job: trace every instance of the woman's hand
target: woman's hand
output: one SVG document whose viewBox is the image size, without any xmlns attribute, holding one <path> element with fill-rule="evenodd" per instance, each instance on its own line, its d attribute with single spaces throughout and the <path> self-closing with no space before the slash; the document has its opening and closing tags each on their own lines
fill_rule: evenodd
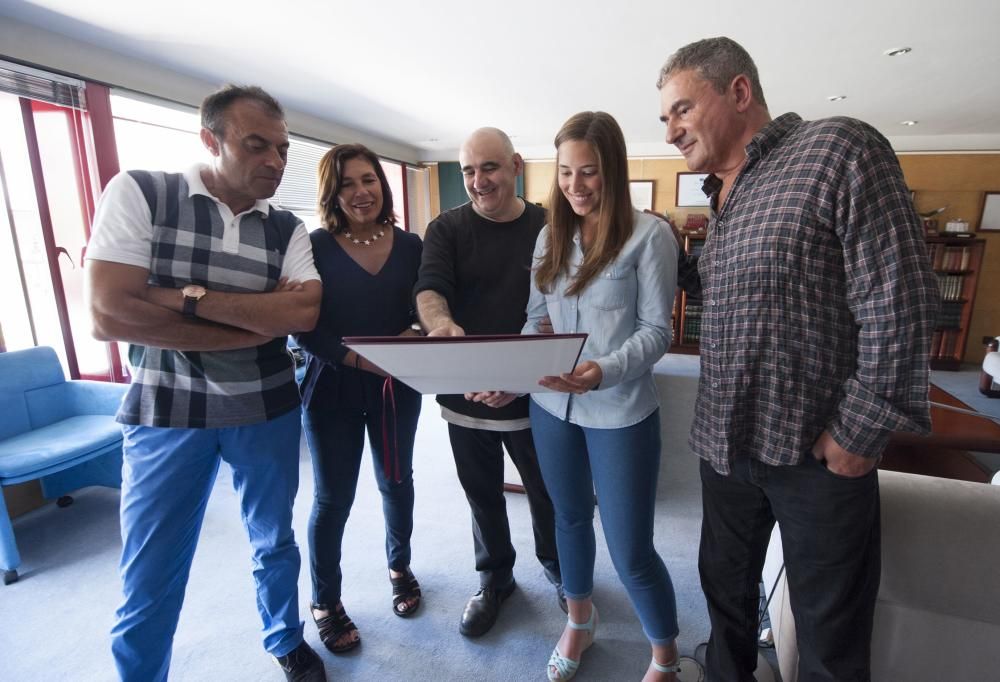
<svg viewBox="0 0 1000 682">
<path fill-rule="evenodd" d="M 603 373 L 599 365 L 592 361 L 584 361 L 578 365 L 572 373 L 565 373 L 559 376 L 545 376 L 538 383 L 544 387 L 559 392 L 582 394 L 598 386 L 603 378 Z"/>
</svg>

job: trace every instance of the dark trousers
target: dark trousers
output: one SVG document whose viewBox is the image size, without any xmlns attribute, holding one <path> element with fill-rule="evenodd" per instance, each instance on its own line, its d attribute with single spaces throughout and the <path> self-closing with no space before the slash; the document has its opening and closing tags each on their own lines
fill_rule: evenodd
<svg viewBox="0 0 1000 682">
<path fill-rule="evenodd" d="M 481 586 L 500 587 L 507 585 L 513 578 L 515 551 L 512 545 L 503 489 L 503 451 L 504 445 L 520 475 L 527 497 L 533 526 L 536 555 L 551 582 L 560 584 L 561 580 L 555 537 L 553 505 L 543 482 L 530 429 L 508 432 L 499 432 L 468 428 L 449 424 L 449 434 L 459 479 L 471 508 L 476 564 Z"/>
<path fill-rule="evenodd" d="M 757 657 L 757 626 L 760 576 L 773 523 L 779 522 L 791 605 L 797 633 L 800 682 L 831 681 L 866 681 L 870 679 L 870 649 L 874 607 L 880 580 L 880 514 L 877 470 L 855 479 L 838 476 L 808 454 L 799 466 L 772 466 L 745 458 L 736 459 L 730 476 L 719 476 L 704 459 L 701 463 L 703 518 L 699 563 L 702 586 L 707 599 L 712 631 L 706 656 L 709 682 L 753 682 Z"/>
<path fill-rule="evenodd" d="M 410 541 L 413 525 L 414 491 L 412 472 L 413 448 L 422 396 L 403 384 L 395 382 L 395 434 L 388 423 L 389 442 L 396 440 L 400 482 L 395 481 L 395 472 L 387 477 L 383 467 L 383 416 L 380 398 L 367 407 L 323 409 L 321 400 L 314 399 L 303 415 L 303 426 L 312 455 L 315 488 L 313 509 L 309 520 L 308 533 L 314 604 L 323 604 L 331 609 L 341 600 L 342 582 L 341 557 L 344 531 L 355 497 L 367 430 L 376 481 L 382 500 L 386 535 L 385 544 L 388 567 L 399 572 L 408 567 L 411 559 Z"/>
</svg>

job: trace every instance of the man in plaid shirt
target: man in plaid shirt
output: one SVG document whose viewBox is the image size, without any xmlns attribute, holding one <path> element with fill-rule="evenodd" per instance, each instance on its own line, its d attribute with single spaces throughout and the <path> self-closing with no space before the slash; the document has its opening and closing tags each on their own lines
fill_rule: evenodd
<svg viewBox="0 0 1000 682">
<path fill-rule="evenodd" d="M 687 44 L 668 59 L 658 79 L 667 141 L 680 149 L 692 171 L 710 173 L 704 186 L 713 214 L 698 265 L 682 261 L 678 283 L 703 299 L 700 384 L 689 444 L 701 459 L 703 519 L 699 567 L 712 627 L 707 656 L 709 680 L 750 681 L 756 664 L 758 585 L 772 526 L 779 522 L 799 648 L 799 680 L 869 680 L 873 612 L 880 579 L 880 526 L 877 463 L 892 431 L 929 431 L 928 354 L 938 301 L 937 285 L 926 255 L 921 228 L 896 158 L 886 139 L 866 123 L 844 117 L 807 122 L 792 112 L 771 120 L 753 61 L 743 48 L 726 37 Z"/>
</svg>

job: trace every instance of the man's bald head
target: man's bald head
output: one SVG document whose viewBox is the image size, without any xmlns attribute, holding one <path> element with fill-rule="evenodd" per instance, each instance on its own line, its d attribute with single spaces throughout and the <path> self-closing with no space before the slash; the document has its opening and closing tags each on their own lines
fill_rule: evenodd
<svg viewBox="0 0 1000 682">
<path fill-rule="evenodd" d="M 462 146 L 462 152 L 470 145 L 476 146 L 493 143 L 500 145 L 505 155 L 509 158 L 515 154 L 515 149 L 509 137 L 503 130 L 493 127 L 481 127 L 470 134 L 466 139 Z"/>
<path fill-rule="evenodd" d="M 478 129 L 469 135 L 460 149 L 459 159 L 467 193 L 471 200 L 475 211 L 482 217 L 498 222 L 509 222 L 520 216 L 525 204 L 516 196 L 516 177 L 523 172 L 523 160 L 515 151 L 508 135 L 498 128 L 485 127 Z"/>
</svg>

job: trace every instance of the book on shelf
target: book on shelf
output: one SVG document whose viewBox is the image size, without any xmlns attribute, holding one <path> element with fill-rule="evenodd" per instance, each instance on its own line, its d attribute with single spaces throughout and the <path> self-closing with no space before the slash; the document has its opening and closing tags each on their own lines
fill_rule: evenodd
<svg viewBox="0 0 1000 682">
<path fill-rule="evenodd" d="M 939 272 L 937 274 L 939 286 L 939 290 L 942 301 L 961 301 L 965 282 L 965 275 L 948 274 Z"/>
<path fill-rule="evenodd" d="M 945 301 L 940 305 L 936 326 L 938 328 L 957 328 L 961 327 L 963 304 L 959 302 L 951 301 Z"/>
<path fill-rule="evenodd" d="M 932 338 L 931 351 L 931 358 L 937 359 L 944 358 L 950 358 L 955 355 L 959 332 L 955 330 L 939 330 L 934 331 Z"/>
<path fill-rule="evenodd" d="M 933 270 L 940 270 L 960 271 L 968 269 L 972 253 L 971 247 L 965 246 L 954 246 L 938 243 L 933 244 L 929 244 L 929 253 Z"/>
</svg>

